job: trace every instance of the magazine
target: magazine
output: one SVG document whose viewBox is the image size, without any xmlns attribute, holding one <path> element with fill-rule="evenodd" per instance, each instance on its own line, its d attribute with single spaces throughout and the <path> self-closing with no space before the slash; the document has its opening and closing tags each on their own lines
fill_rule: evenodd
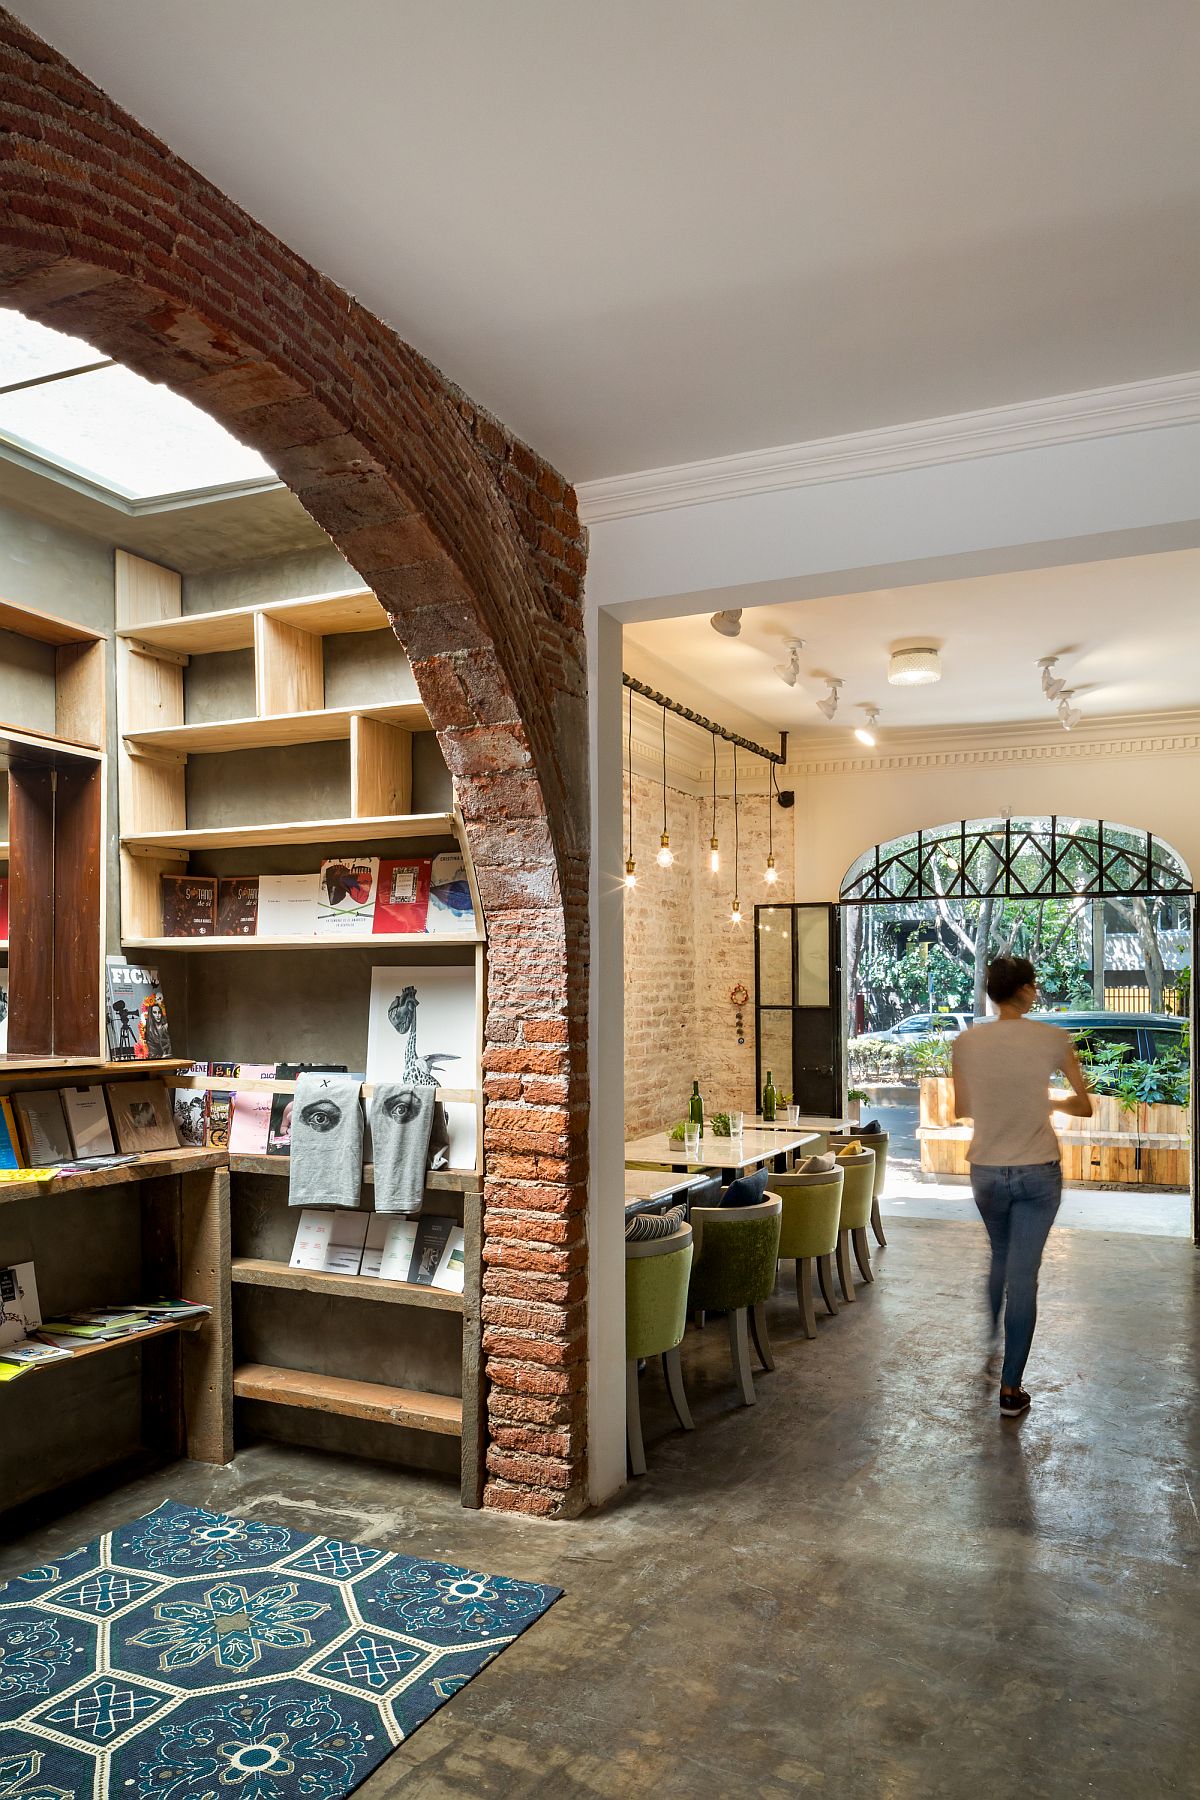
<svg viewBox="0 0 1200 1800">
<path fill-rule="evenodd" d="M 124 957 L 110 956 L 106 958 L 106 1011 L 109 1058 L 117 1063 L 169 1058 L 172 1054 L 165 998 L 160 985 L 157 970 L 141 965 L 129 964 Z"/>
</svg>

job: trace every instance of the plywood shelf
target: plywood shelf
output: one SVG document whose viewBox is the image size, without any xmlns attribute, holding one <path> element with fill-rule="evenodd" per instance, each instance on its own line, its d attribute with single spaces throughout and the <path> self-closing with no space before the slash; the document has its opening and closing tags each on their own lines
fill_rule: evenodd
<svg viewBox="0 0 1200 1800">
<path fill-rule="evenodd" d="M 70 1351 L 69 1358 L 56 1358 L 34 1365 L 32 1373 L 40 1373 L 50 1369 L 65 1369 L 84 1358 L 142 1343 L 148 1339 L 179 1332 L 198 1329 L 204 1322 L 204 1316 L 194 1316 L 187 1319 L 160 1322 L 115 1338 L 96 1341 L 81 1340 L 79 1348 Z"/>
<path fill-rule="evenodd" d="M 102 642 L 106 635 L 90 627 L 0 598 L 0 629 L 56 646 Z"/>
<path fill-rule="evenodd" d="M 0 1086 L 9 1078 L 41 1077 L 61 1072 L 74 1078 L 78 1073 L 91 1073 L 98 1079 L 124 1074 L 133 1075 L 162 1074 L 190 1067 L 189 1059 L 179 1058 L 112 1061 L 85 1057 L 40 1057 L 0 1056 Z"/>
<path fill-rule="evenodd" d="M 220 951 L 264 949 L 324 951 L 328 950 L 397 948 L 414 949 L 449 946 L 474 946 L 486 942 L 481 933 L 458 934 L 375 934 L 358 937 L 275 938 L 255 935 L 196 937 L 124 937 L 122 943 L 124 948 L 142 951 Z"/>
<path fill-rule="evenodd" d="M 209 753 L 296 745 L 350 739 L 354 718 L 364 718 L 414 731 L 430 729 L 426 711 L 419 703 L 376 705 L 353 708 L 326 708 L 228 720 L 161 726 L 124 734 L 127 748 L 152 754 L 156 752 Z"/>
<path fill-rule="evenodd" d="M 253 647 L 256 613 L 317 636 L 384 630 L 390 624 L 386 613 L 370 589 L 363 588 L 248 607 L 190 614 L 127 627 L 117 634 L 136 646 L 183 655 L 223 652 Z"/>
<path fill-rule="evenodd" d="M 254 825 L 189 829 L 123 836 L 120 845 L 135 855 L 231 848 L 257 848 L 294 845 L 325 844 L 331 847 L 390 839 L 413 839 L 448 836 L 457 839 L 455 814 L 449 812 L 280 822 Z"/>
<path fill-rule="evenodd" d="M 464 1310 L 463 1295 L 428 1285 L 368 1276 L 297 1268 L 271 1261 L 249 1258 L 235 1258 L 232 1263 L 232 1279 L 235 1284 L 278 1289 L 288 1289 L 461 1314 Z"/>
<path fill-rule="evenodd" d="M 246 1364 L 234 1369 L 233 1390 L 237 1398 L 373 1421 L 443 1435 L 462 1437 L 463 1413 L 461 1398 L 260 1364 Z"/>
<path fill-rule="evenodd" d="M 117 1186 L 164 1176 L 179 1175 L 226 1166 L 227 1156 L 223 1149 L 187 1150 L 181 1149 L 143 1154 L 134 1161 L 62 1175 L 53 1175 L 41 1180 L 6 1181 L 0 1184 L 0 1204 L 41 1196 L 51 1198 L 67 1193 Z"/>
</svg>

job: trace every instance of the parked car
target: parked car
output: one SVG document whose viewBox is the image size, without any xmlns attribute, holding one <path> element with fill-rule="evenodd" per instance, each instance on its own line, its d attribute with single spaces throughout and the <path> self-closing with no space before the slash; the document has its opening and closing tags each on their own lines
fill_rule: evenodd
<svg viewBox="0 0 1200 1800">
<path fill-rule="evenodd" d="M 878 1040 L 911 1044 L 925 1038 L 941 1036 L 952 1037 L 973 1024 L 973 1014 L 964 1012 L 928 1012 L 912 1015 L 890 1028 L 865 1032 L 863 1036 Z"/>
<path fill-rule="evenodd" d="M 1172 1015 L 1153 1013 L 1121 1013 L 1103 1010 L 1065 1009 L 1061 1011 L 1039 1011 L 1029 1014 L 1030 1018 L 1059 1027 L 1082 1039 L 1096 1053 L 1108 1048 L 1124 1047 L 1128 1049 L 1130 1059 L 1154 1063 L 1182 1049 L 1184 1029 L 1187 1021 Z"/>
</svg>

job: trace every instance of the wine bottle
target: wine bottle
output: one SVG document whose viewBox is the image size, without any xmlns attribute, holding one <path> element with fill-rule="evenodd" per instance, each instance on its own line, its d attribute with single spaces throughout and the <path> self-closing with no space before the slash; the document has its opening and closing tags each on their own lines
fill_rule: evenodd
<svg viewBox="0 0 1200 1800">
<path fill-rule="evenodd" d="M 701 1133 L 703 1133 L 704 1115 L 702 1098 L 699 1089 L 698 1079 L 694 1079 L 692 1094 L 689 1101 L 689 1121 L 699 1126 Z"/>
<path fill-rule="evenodd" d="M 768 1070 L 767 1077 L 762 1096 L 762 1115 L 764 1123 L 774 1123 L 776 1116 L 777 1094 L 773 1081 L 772 1071 Z"/>
</svg>

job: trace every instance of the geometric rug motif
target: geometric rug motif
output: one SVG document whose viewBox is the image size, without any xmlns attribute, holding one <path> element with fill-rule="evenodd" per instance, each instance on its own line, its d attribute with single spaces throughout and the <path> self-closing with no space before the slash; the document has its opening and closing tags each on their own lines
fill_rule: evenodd
<svg viewBox="0 0 1200 1800">
<path fill-rule="evenodd" d="M 345 1800 L 397 1746 L 554 1603 L 563 1591 L 167 1502 L 152 1512 L 0 1587 L 0 1800 Z"/>
</svg>

